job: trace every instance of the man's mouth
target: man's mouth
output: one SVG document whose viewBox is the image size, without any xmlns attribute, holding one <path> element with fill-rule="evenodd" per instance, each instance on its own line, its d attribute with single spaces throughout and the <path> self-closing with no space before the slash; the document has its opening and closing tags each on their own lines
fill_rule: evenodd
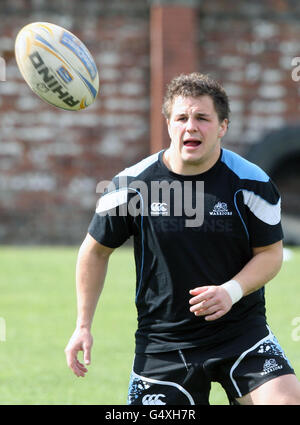
<svg viewBox="0 0 300 425">
<path fill-rule="evenodd" d="M 194 139 L 188 139 L 183 142 L 184 146 L 189 147 L 198 147 L 202 142 L 200 140 Z"/>
</svg>

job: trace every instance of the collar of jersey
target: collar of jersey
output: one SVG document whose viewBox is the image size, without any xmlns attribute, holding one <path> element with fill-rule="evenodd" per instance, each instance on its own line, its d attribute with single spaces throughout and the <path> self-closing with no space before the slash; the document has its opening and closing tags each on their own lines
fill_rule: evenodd
<svg viewBox="0 0 300 425">
<path fill-rule="evenodd" d="M 223 152 L 223 149 L 221 148 L 220 156 L 219 157 L 215 164 L 208 170 L 202 173 L 197 174 L 193 175 L 186 175 L 178 174 L 170 170 L 165 164 L 163 160 L 163 155 L 166 150 L 166 149 L 162 150 L 159 154 L 158 161 L 160 165 L 164 170 L 168 172 L 168 174 L 174 178 L 175 177 L 180 180 L 186 180 L 184 181 L 190 180 L 192 180 L 190 181 L 202 179 L 209 176 L 214 173 L 219 166 L 220 165 Z"/>
</svg>

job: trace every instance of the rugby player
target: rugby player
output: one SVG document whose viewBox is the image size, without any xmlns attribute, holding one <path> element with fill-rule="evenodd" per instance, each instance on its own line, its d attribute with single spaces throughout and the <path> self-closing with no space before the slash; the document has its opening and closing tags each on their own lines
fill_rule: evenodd
<svg viewBox="0 0 300 425">
<path fill-rule="evenodd" d="M 267 323 L 265 305 L 264 286 L 279 272 L 282 262 L 282 243 L 283 235 L 280 218 L 280 196 L 274 183 L 264 171 L 232 151 L 222 148 L 221 141 L 228 129 L 230 109 L 227 94 L 218 82 L 206 75 L 194 73 L 175 77 L 168 86 L 163 105 L 163 111 L 171 140 L 169 148 L 154 154 L 118 174 L 101 198 L 78 255 L 77 276 L 78 315 L 76 328 L 66 348 L 67 363 L 77 376 L 85 376 L 92 346 L 91 323 L 104 282 L 110 254 L 133 236 L 136 267 L 136 303 L 138 315 L 138 325 L 135 337 L 135 353 L 128 394 L 128 404 L 209 404 L 211 381 L 219 382 L 225 390 L 231 404 L 300 404 L 300 384 L 289 361 Z M 81 349 L 84 353 L 84 364 L 79 361 L 77 355 Z M 163 192 L 163 187 L 169 189 L 167 197 Z M 187 201 L 197 208 L 187 208 Z"/>
</svg>

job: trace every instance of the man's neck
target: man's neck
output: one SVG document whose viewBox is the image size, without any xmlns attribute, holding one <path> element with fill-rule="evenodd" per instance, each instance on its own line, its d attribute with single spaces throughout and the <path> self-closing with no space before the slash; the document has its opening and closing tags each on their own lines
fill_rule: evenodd
<svg viewBox="0 0 300 425">
<path fill-rule="evenodd" d="M 190 175 L 196 175 L 201 174 L 209 170 L 215 165 L 218 160 L 220 155 L 221 149 L 216 152 L 216 154 L 210 157 L 209 160 L 204 160 L 200 159 L 200 160 L 194 162 L 190 161 L 183 162 L 180 157 L 178 161 L 178 159 L 174 151 L 173 152 L 171 147 L 164 152 L 163 161 L 169 170 L 177 174 L 189 176 Z"/>
</svg>

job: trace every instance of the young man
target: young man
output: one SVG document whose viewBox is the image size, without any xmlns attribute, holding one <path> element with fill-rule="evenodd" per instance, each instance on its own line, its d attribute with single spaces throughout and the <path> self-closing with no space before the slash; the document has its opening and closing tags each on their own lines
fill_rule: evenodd
<svg viewBox="0 0 300 425">
<path fill-rule="evenodd" d="M 280 221 L 280 198 L 276 188 L 264 171 L 232 152 L 221 148 L 221 140 L 227 130 L 229 119 L 229 105 L 227 95 L 217 82 L 202 74 L 194 73 L 175 78 L 169 85 L 163 107 L 171 142 L 169 148 L 151 156 L 118 174 L 100 200 L 86 237 L 80 249 L 77 265 L 78 316 L 76 329 L 66 348 L 67 363 L 77 376 L 84 376 L 87 371 L 85 365 L 89 364 L 92 341 L 90 330 L 93 316 L 104 282 L 109 256 L 133 234 L 137 275 L 136 302 L 138 313 L 138 328 L 136 332 L 136 351 L 128 394 L 128 404 L 208 404 L 211 381 L 220 381 L 231 403 L 250 404 L 300 404 L 300 385 L 288 360 L 266 323 L 264 293 L 264 285 L 278 273 L 282 262 L 282 231 Z M 81 349 L 84 353 L 85 366 L 76 357 Z"/>
</svg>

